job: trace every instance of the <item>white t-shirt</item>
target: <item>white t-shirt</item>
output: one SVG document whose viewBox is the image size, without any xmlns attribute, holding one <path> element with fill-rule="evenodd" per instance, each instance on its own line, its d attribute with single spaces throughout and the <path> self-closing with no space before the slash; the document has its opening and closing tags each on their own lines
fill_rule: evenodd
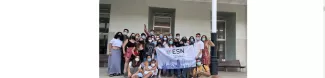
<svg viewBox="0 0 325 78">
<path fill-rule="evenodd" d="M 121 47 L 123 43 L 121 40 L 117 39 L 113 39 L 109 42 L 113 45 L 111 46 L 120 47 Z"/>
<path fill-rule="evenodd" d="M 203 50 L 204 48 L 204 43 L 201 41 L 196 41 L 194 44 L 195 52 L 196 50 L 197 54 L 201 51 L 199 50 Z M 200 56 L 199 54 L 199 58 L 203 57 L 202 56 L 202 52 Z"/>
</svg>

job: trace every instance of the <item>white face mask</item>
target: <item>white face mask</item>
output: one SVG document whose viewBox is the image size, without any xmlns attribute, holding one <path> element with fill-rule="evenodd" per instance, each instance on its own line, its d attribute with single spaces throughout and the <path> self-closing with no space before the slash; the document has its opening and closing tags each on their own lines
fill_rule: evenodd
<svg viewBox="0 0 325 78">
<path fill-rule="evenodd" d="M 150 42 L 152 42 L 152 40 L 147 40 Z"/>
<path fill-rule="evenodd" d="M 135 58 L 135 61 L 139 61 L 139 58 Z"/>
<path fill-rule="evenodd" d="M 199 41 L 200 39 L 200 37 L 197 37 L 196 40 Z"/>
<path fill-rule="evenodd" d="M 155 64 L 151 64 L 152 67 L 156 65 Z"/>
<path fill-rule="evenodd" d="M 127 32 L 123 32 L 123 35 L 128 35 L 128 33 Z"/>
</svg>

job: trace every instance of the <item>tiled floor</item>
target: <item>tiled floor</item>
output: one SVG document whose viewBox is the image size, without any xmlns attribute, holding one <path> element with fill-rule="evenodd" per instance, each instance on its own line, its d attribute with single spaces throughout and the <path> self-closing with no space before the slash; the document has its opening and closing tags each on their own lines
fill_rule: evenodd
<svg viewBox="0 0 325 78">
<path fill-rule="evenodd" d="M 219 71 L 219 78 L 247 78 L 247 73 L 245 72 L 225 72 Z M 121 76 L 119 76 L 111 77 L 107 76 L 106 72 L 107 74 L 107 68 L 100 68 L 99 72 L 100 74 L 99 73 L 100 78 L 125 78 Z M 201 77 L 199 78 L 203 78 L 205 77 Z M 165 78 L 167 78 L 166 76 Z M 206 76 L 205 78 L 207 78 Z"/>
</svg>

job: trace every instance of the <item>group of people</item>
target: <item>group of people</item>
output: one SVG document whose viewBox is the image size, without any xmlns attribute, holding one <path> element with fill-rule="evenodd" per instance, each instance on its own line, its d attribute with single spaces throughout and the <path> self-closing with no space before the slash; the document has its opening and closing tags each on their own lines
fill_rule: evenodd
<svg viewBox="0 0 325 78">
<path fill-rule="evenodd" d="M 108 66 L 108 74 L 110 77 L 123 75 L 128 78 L 158 78 L 162 76 L 170 76 L 168 77 L 174 76 L 178 78 L 188 78 L 192 77 L 196 78 L 202 76 L 210 76 L 210 72 L 209 68 L 210 62 L 209 46 L 215 46 L 212 41 L 208 40 L 206 35 L 202 35 L 198 32 L 195 37 L 192 36 L 188 38 L 184 37 L 181 38 L 179 32 L 174 39 L 171 34 L 167 35 L 160 34 L 156 35 L 153 30 L 147 31 L 146 24 L 144 27 L 144 33 L 138 34 L 140 33 L 133 33 L 129 34 L 129 30 L 124 28 L 123 32 L 117 32 L 114 37 L 109 43 L 108 50 L 109 59 Z M 196 59 L 197 67 L 190 68 L 176 69 L 166 69 L 168 70 L 158 69 L 157 54 L 155 48 L 170 48 L 186 46 L 190 46 L 190 45 L 194 46 L 198 53 L 194 59 Z"/>
</svg>

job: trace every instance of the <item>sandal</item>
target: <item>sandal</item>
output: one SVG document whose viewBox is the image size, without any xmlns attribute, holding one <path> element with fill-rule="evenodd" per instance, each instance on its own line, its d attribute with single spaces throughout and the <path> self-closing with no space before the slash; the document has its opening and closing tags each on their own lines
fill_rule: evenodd
<svg viewBox="0 0 325 78">
<path fill-rule="evenodd" d="M 110 73 L 109 77 L 113 77 L 115 75 L 111 74 Z"/>
</svg>

